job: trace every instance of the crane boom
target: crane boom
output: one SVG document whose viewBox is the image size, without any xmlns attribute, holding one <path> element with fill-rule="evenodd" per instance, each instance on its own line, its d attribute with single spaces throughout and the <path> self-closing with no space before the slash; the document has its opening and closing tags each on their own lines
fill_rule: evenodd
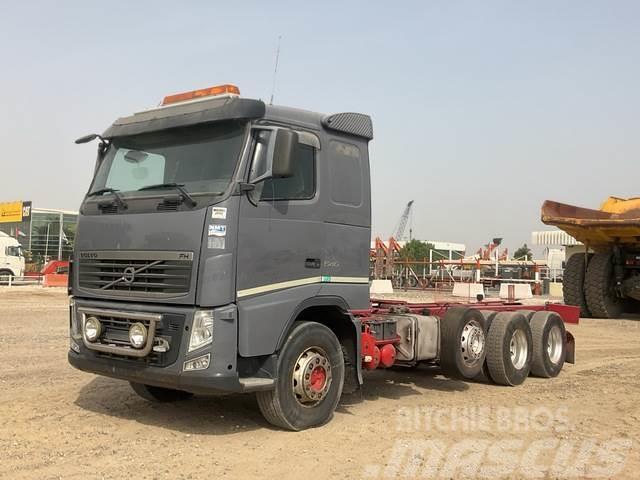
<svg viewBox="0 0 640 480">
<path fill-rule="evenodd" d="M 406 228 L 414 201 L 412 200 L 407 203 L 404 211 L 394 232 L 394 238 L 399 241 L 404 240 L 404 236 Z"/>
</svg>

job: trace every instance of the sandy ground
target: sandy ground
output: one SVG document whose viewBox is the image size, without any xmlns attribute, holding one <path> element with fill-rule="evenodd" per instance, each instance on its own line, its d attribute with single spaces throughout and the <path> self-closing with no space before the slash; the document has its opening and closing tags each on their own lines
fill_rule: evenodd
<svg viewBox="0 0 640 480">
<path fill-rule="evenodd" d="M 640 320 L 583 320 L 579 326 L 570 326 L 577 340 L 577 365 L 568 365 L 557 379 L 546 380 L 531 378 L 521 387 L 510 388 L 446 379 L 434 367 L 368 373 L 362 394 L 345 397 L 333 420 L 326 426 L 298 433 L 275 430 L 263 420 L 252 395 L 235 395 L 215 398 L 197 397 L 177 404 L 151 404 L 137 397 L 126 383 L 76 371 L 67 364 L 67 298 L 63 291 L 32 288 L 0 289 L 0 478 L 271 478 L 605 478 L 638 478 L 640 431 Z"/>
</svg>

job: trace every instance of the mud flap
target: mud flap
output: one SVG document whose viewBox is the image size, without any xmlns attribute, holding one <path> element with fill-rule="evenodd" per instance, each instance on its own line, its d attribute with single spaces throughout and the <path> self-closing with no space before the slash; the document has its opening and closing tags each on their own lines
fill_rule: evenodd
<svg viewBox="0 0 640 480">
<path fill-rule="evenodd" d="M 575 364 L 575 339 L 573 335 L 568 331 L 566 331 L 566 341 L 565 345 L 566 351 L 566 356 L 565 361 L 566 363 Z"/>
</svg>

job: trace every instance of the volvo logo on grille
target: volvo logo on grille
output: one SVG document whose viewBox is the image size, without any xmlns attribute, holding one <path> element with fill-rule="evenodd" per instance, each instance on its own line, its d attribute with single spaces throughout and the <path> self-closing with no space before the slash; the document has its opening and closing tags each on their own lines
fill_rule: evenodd
<svg viewBox="0 0 640 480">
<path fill-rule="evenodd" d="M 122 280 L 124 283 L 129 284 L 133 283 L 135 279 L 136 270 L 134 266 L 130 266 L 126 268 L 123 270 Z"/>
<path fill-rule="evenodd" d="M 134 281 L 137 274 L 145 271 L 150 268 L 163 263 L 163 260 L 156 260 L 156 261 L 149 263 L 138 268 L 131 265 L 124 269 L 121 277 L 100 287 L 103 290 L 108 289 L 122 282 L 127 285 L 131 285 Z"/>
</svg>

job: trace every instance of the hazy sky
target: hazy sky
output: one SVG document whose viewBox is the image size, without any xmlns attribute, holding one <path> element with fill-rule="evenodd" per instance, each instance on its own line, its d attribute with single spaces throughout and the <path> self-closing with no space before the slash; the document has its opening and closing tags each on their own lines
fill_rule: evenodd
<svg viewBox="0 0 640 480">
<path fill-rule="evenodd" d="M 0 0 L 0 201 L 33 200 L 36 207 L 77 209 L 92 175 L 96 144 L 76 146 L 72 140 L 86 133 L 103 131 L 116 117 L 156 105 L 165 94 L 227 82 L 238 84 L 244 96 L 269 99 L 277 36 L 283 35 L 275 103 L 325 112 L 358 111 L 373 115 L 375 138 L 371 146 L 374 234 L 389 236 L 408 200 L 415 199 L 414 236 L 436 240 L 466 242 L 470 251 L 500 235 L 511 248 L 530 241 L 530 231 L 542 228 L 538 211 L 544 198 L 595 207 L 608 195 L 637 195 L 640 145 L 640 1 L 505 1 L 329 2 L 201 1 L 17 2 Z"/>
</svg>

